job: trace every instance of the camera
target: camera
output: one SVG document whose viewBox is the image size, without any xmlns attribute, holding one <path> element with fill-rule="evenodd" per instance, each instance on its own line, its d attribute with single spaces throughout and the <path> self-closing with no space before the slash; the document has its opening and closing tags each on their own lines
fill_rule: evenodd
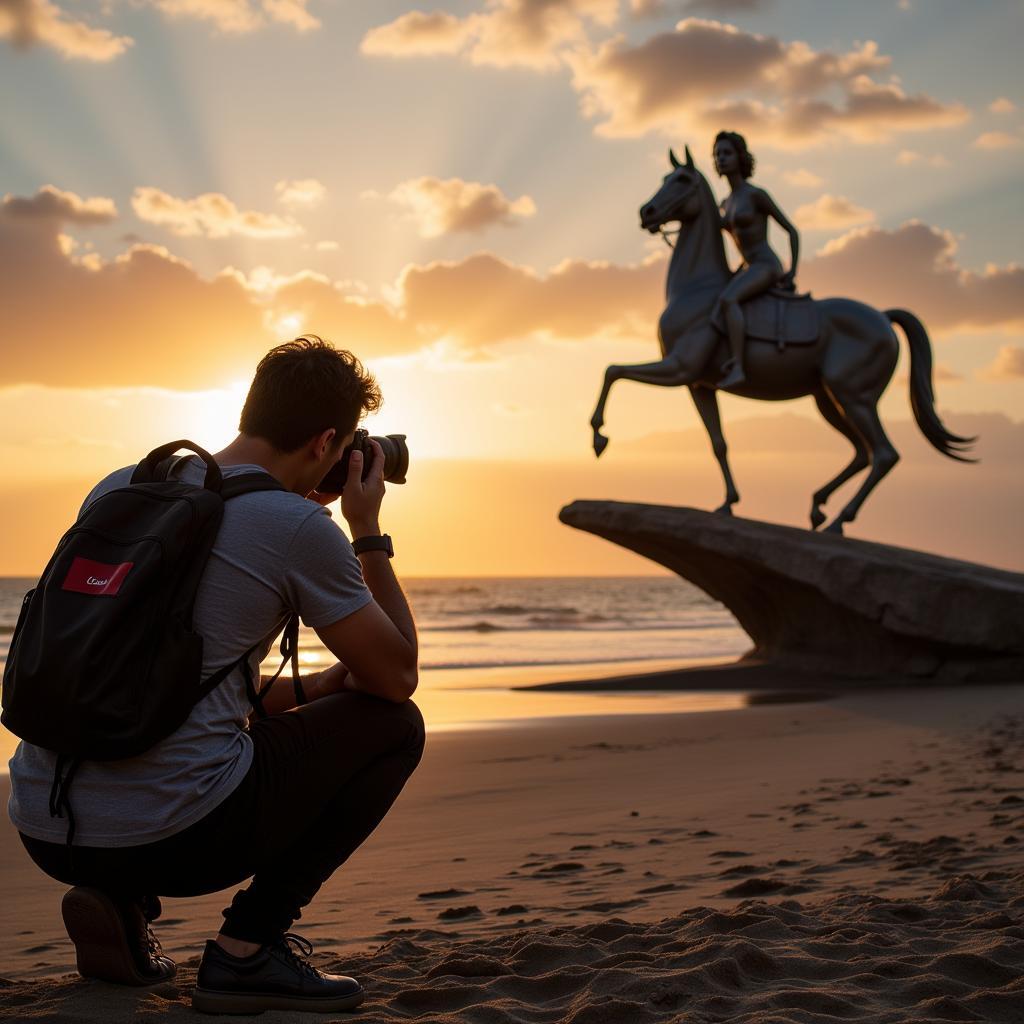
<svg viewBox="0 0 1024 1024">
<path fill-rule="evenodd" d="M 406 442 L 406 435 L 394 434 L 371 437 L 366 429 L 357 429 L 352 444 L 345 448 L 340 459 L 317 485 L 317 491 L 326 494 L 341 494 L 348 476 L 351 453 L 357 450 L 363 454 L 362 478 L 365 480 L 371 470 L 373 450 L 369 442 L 373 440 L 379 443 L 382 449 L 384 458 L 383 477 L 386 482 L 405 484 L 409 460 L 409 454 Z"/>
</svg>

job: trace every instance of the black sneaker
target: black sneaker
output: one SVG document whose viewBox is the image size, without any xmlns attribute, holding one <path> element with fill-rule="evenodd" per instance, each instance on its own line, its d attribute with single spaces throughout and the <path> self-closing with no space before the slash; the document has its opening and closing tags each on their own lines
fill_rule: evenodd
<svg viewBox="0 0 1024 1024">
<path fill-rule="evenodd" d="M 354 978 L 321 972 L 303 958 L 312 955 L 312 945 L 301 936 L 286 932 L 280 940 L 245 958 L 233 956 L 212 940 L 207 941 L 192 998 L 193 1009 L 206 1013 L 235 1014 L 258 1014 L 266 1010 L 288 1009 L 304 1011 L 329 1012 L 353 1009 L 363 1002 L 364 990 Z"/>
<path fill-rule="evenodd" d="M 174 962 L 164 954 L 149 922 L 160 915 L 160 902 L 155 896 L 135 901 L 117 899 L 99 889 L 77 886 L 66 892 L 62 902 L 62 915 L 67 931 L 75 946 L 78 971 L 82 976 L 125 985 L 141 986 L 154 984 L 174 977 L 176 970 Z"/>
</svg>

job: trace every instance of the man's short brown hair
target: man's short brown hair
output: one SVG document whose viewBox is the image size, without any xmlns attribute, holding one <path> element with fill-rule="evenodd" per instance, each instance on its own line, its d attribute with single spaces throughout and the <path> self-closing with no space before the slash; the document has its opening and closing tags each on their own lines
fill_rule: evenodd
<svg viewBox="0 0 1024 1024">
<path fill-rule="evenodd" d="M 295 452 L 312 438 L 333 427 L 337 433 L 336 444 L 357 426 L 364 413 L 376 411 L 382 403 L 382 396 L 375 379 L 350 351 L 335 348 L 317 335 L 304 335 L 270 350 L 259 363 L 240 417 L 239 430 L 246 435 L 264 438 L 281 452 Z"/>
</svg>

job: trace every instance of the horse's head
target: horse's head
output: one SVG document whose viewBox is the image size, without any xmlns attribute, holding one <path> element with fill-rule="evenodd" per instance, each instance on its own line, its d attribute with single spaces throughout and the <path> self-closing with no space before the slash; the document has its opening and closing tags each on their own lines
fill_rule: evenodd
<svg viewBox="0 0 1024 1024">
<path fill-rule="evenodd" d="M 688 145 L 685 150 L 686 162 L 680 162 L 670 148 L 669 153 L 672 169 L 664 178 L 662 186 L 640 209 L 641 228 L 655 234 L 666 222 L 674 221 L 684 223 L 696 217 L 701 209 L 700 185 L 704 180 L 694 164 Z"/>
</svg>

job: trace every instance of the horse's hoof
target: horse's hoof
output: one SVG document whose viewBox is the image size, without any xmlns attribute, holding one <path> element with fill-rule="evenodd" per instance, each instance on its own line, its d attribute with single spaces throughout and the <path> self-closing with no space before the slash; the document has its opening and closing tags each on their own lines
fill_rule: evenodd
<svg viewBox="0 0 1024 1024">
<path fill-rule="evenodd" d="M 595 431 L 593 442 L 593 445 L 596 457 L 600 457 L 606 448 L 609 442 L 608 438 Z"/>
<path fill-rule="evenodd" d="M 823 532 L 825 533 L 843 536 L 843 523 L 839 520 L 834 520 Z"/>
<path fill-rule="evenodd" d="M 811 526 L 812 530 L 817 530 L 826 520 L 826 515 L 816 506 L 812 510 L 810 516 Z"/>
</svg>

